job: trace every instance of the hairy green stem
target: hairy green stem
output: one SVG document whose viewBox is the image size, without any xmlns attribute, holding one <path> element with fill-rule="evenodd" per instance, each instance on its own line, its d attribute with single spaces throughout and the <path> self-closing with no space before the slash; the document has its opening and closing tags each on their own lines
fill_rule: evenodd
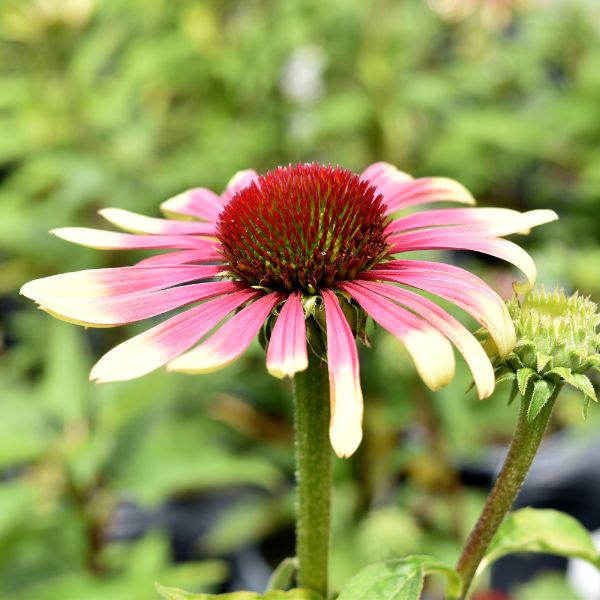
<svg viewBox="0 0 600 600">
<path fill-rule="evenodd" d="M 528 410 L 531 400 L 531 388 L 526 396 L 522 398 L 516 429 L 503 465 L 495 484 L 486 501 L 477 523 L 471 532 L 457 564 L 456 569 L 463 581 L 461 600 L 467 598 L 471 584 L 481 561 L 491 541 L 518 494 L 529 470 L 547 427 L 551 413 L 561 386 L 557 384 L 551 397 L 534 420 L 530 422 L 527 417 Z"/>
<path fill-rule="evenodd" d="M 296 492 L 296 551 L 298 562 L 298 571 L 297 582 L 300 587 L 314 590 L 327 598 L 330 524 L 330 504 L 332 480 L 332 452 L 328 436 L 330 412 L 329 405 L 329 388 L 327 367 L 321 366 L 319 359 L 310 352 L 308 370 L 295 374 L 293 383 L 295 420 Z"/>
</svg>

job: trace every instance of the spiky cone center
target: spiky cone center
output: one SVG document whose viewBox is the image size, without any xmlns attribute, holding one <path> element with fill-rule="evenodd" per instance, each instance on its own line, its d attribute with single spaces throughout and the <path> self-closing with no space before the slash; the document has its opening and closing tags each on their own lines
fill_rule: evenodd
<svg viewBox="0 0 600 600">
<path fill-rule="evenodd" d="M 386 257 L 389 247 L 386 240 L 385 227 L 388 222 L 384 212 L 385 206 L 373 186 L 348 170 L 336 167 L 313 164 L 298 164 L 278 168 L 266 174 L 236 194 L 222 211 L 217 227 L 217 235 L 223 247 L 223 254 L 233 272 L 250 283 L 271 289 L 288 291 L 297 290 L 305 294 L 315 294 L 321 289 L 334 287 L 336 281 L 352 280 L 360 273 L 371 268 Z"/>
<path fill-rule="evenodd" d="M 597 330 L 600 320 L 596 304 L 576 293 L 570 296 L 565 295 L 564 291 L 558 289 L 550 294 L 540 287 L 529 292 L 523 300 L 513 299 L 507 306 L 514 323 L 518 342 L 513 352 L 519 359 L 522 365 L 543 373 L 557 367 L 567 368 L 576 373 L 582 373 L 597 364 L 600 347 L 600 336 Z"/>
</svg>

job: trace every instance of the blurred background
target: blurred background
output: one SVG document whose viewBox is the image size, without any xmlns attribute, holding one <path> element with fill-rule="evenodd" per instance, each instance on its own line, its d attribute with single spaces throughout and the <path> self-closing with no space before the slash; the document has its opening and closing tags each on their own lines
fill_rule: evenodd
<svg viewBox="0 0 600 600">
<path fill-rule="evenodd" d="M 540 281 L 600 297 L 600 4 L 595 0 L 421 0 L 350 2 L 343 0 L 2 0 L 0 4 L 0 599 L 15 600 L 152 600 L 154 582 L 196 590 L 263 589 L 273 566 L 293 552 L 293 471 L 290 384 L 268 377 L 259 345 L 227 370 L 200 378 L 156 373 L 135 381 L 97 386 L 86 381 L 90 367 L 106 350 L 147 326 L 89 331 L 50 318 L 16 293 L 26 280 L 65 271 L 130 264 L 137 254 L 100 252 L 77 247 L 46 235 L 50 228 L 64 226 L 101 226 L 96 210 L 109 205 L 158 216 L 158 203 L 188 187 L 205 186 L 220 191 L 235 171 L 252 166 L 261 172 L 287 162 L 312 161 L 340 164 L 359 172 L 369 163 L 384 159 L 417 176 L 442 175 L 460 179 L 484 205 L 556 209 L 561 219 L 519 240 L 536 258 Z M 424 389 L 399 343 L 375 330 L 372 349 L 361 349 L 361 372 L 366 403 L 365 441 L 352 461 L 336 461 L 332 585 L 337 590 L 365 563 L 410 553 L 430 553 L 452 564 L 475 518 L 512 429 L 516 407 L 506 407 L 508 388 L 500 386 L 493 397 L 480 403 L 468 389 L 470 376 L 460 360 L 454 384 L 435 394 Z M 591 529 L 600 528 L 598 465 L 600 412 L 593 407 L 584 422 L 578 396 L 566 390 L 557 408 L 549 440 L 525 492 L 527 503 L 570 510 Z M 522 562 L 498 569 L 492 583 L 520 600 L 594 599 L 543 565 L 529 571 Z M 515 274 L 508 266 L 475 256 L 437 254 L 477 271 L 507 297 Z"/>
</svg>

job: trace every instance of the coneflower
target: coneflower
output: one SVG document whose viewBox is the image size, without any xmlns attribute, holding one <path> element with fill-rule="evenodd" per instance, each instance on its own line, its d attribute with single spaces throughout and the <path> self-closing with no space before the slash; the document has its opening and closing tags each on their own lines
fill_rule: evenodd
<svg viewBox="0 0 600 600">
<path fill-rule="evenodd" d="M 447 178 L 414 178 L 385 163 L 374 163 L 358 176 L 343 168 L 313 164 L 289 165 L 261 175 L 251 170 L 238 173 L 221 196 L 205 188 L 192 189 L 166 201 L 161 207 L 168 219 L 151 218 L 111 207 L 99 213 L 128 234 L 84 228 L 59 228 L 52 233 L 71 242 L 99 249 L 146 249 L 169 250 L 128 267 L 89 270 L 52 276 L 26 283 L 20 292 L 37 302 L 42 309 L 59 318 L 90 327 L 111 327 L 138 321 L 184 307 L 188 308 L 112 349 L 92 368 L 91 379 L 104 382 L 136 378 L 164 365 L 170 370 L 197 374 L 224 367 L 240 356 L 263 327 L 267 344 L 266 367 L 275 377 L 291 376 L 308 368 L 308 347 L 328 365 L 331 410 L 330 441 L 338 456 L 350 456 L 360 443 L 363 406 L 356 341 L 362 334 L 367 316 L 398 338 L 409 352 L 423 381 L 433 390 L 448 384 L 454 373 L 453 343 L 463 356 L 472 372 L 479 397 L 487 397 L 494 389 L 494 370 L 480 345 L 464 326 L 433 302 L 414 290 L 424 291 L 453 302 L 476 318 L 489 332 L 501 355 L 509 354 L 515 343 L 515 330 L 502 299 L 482 280 L 461 268 L 437 262 L 400 258 L 403 253 L 416 250 L 451 249 L 481 252 L 508 261 L 525 272 L 528 288 L 535 279 L 535 266 L 526 251 L 501 237 L 556 219 L 550 210 L 518 211 L 490 208 L 445 208 L 391 218 L 409 207 L 443 201 L 474 205 L 473 196 L 460 184 Z"/>
</svg>

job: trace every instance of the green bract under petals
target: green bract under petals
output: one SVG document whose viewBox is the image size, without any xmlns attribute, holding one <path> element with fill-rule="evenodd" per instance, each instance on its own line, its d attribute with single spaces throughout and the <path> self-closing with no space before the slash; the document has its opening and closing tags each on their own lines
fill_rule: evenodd
<svg viewBox="0 0 600 600">
<path fill-rule="evenodd" d="M 600 370 L 600 335 L 598 331 L 600 320 L 597 305 L 577 292 L 568 297 L 561 288 L 549 293 L 542 287 L 531 291 L 520 301 L 516 296 L 508 304 L 508 309 L 514 323 L 517 336 L 517 343 L 512 352 L 502 359 L 496 359 L 498 381 L 513 380 L 513 392 L 511 399 L 518 393 L 525 396 L 530 389 L 532 397 L 528 417 L 533 420 L 551 396 L 556 386 L 567 383 L 583 393 L 583 409 L 586 416 L 589 400 L 598 401 L 590 379 L 584 374 L 591 369 Z M 493 342 L 488 340 L 488 350 L 494 353 Z"/>
</svg>

